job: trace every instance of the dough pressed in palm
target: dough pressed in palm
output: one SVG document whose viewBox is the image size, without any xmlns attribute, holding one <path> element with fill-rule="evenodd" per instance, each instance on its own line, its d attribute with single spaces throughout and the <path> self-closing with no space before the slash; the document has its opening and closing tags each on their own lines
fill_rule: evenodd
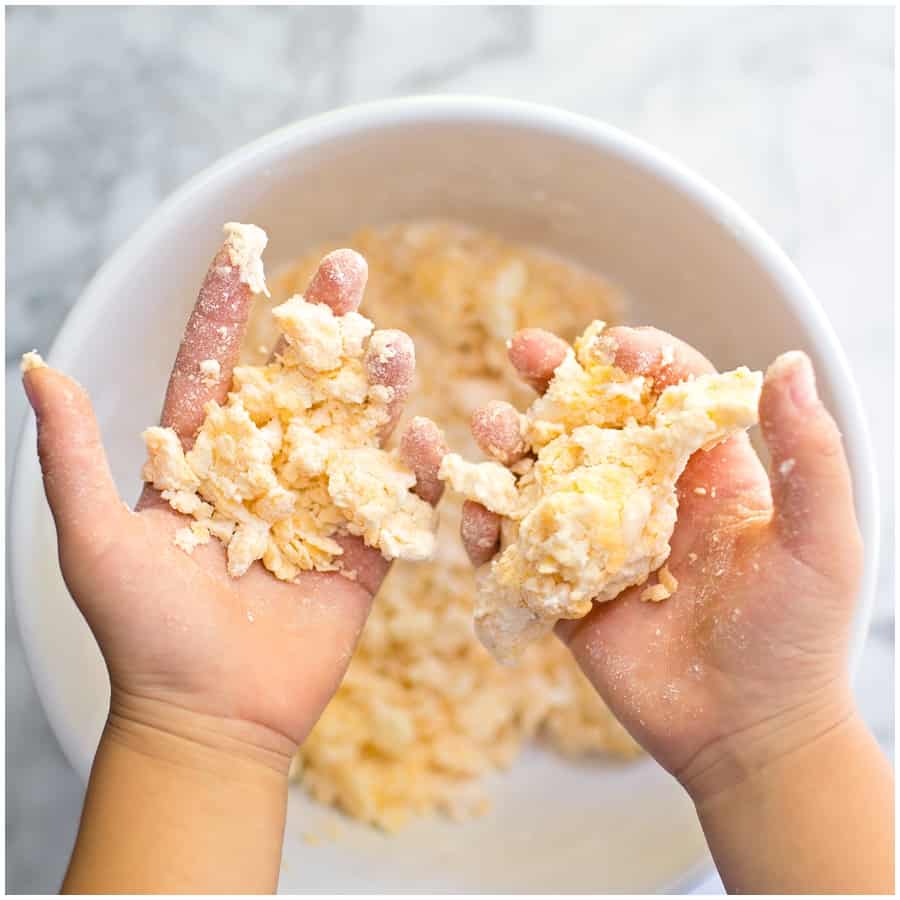
<svg viewBox="0 0 900 900">
<path fill-rule="evenodd" d="M 495 462 L 471 463 L 452 453 L 445 458 L 439 475 L 456 491 L 504 517 L 500 552 L 479 570 L 475 622 L 478 637 L 499 661 L 515 661 L 527 644 L 547 633 L 558 620 L 584 617 L 595 602 L 604 602 L 644 580 L 667 560 L 677 512 L 676 482 L 694 451 L 706 450 L 756 422 L 762 374 L 742 367 L 731 372 L 704 374 L 655 392 L 652 379 L 630 375 L 614 365 L 612 349 L 603 334 L 604 322 L 594 321 L 557 368 L 545 394 L 534 401 L 525 415 L 524 436 L 534 460 L 499 479 Z M 660 600 L 671 593 L 673 580 L 667 571 L 645 599 Z"/>
<path fill-rule="evenodd" d="M 415 477 L 394 452 L 381 449 L 379 432 L 387 420 L 392 388 L 370 382 L 367 373 L 377 355 L 392 351 L 370 320 L 353 311 L 337 317 L 327 305 L 310 303 L 297 294 L 274 308 L 271 313 L 286 344 L 282 353 L 268 363 L 235 367 L 231 392 L 223 406 L 211 400 L 192 448 L 186 453 L 173 429 L 152 426 L 142 434 L 149 454 L 142 474 L 174 508 L 196 520 L 176 533 L 176 544 L 187 553 L 214 536 L 226 544 L 228 573 L 237 578 L 257 559 L 279 579 L 291 581 L 302 571 L 339 569 L 342 550 L 335 537 L 338 531 L 358 536 L 389 559 L 423 560 L 433 553 L 435 521 L 433 508 L 413 493 Z M 224 228 L 231 260 L 253 291 L 265 290 L 261 253 L 267 239 L 259 228 L 231 223 Z M 204 378 L 217 378 L 219 364 L 207 359 L 199 365 Z"/>
</svg>

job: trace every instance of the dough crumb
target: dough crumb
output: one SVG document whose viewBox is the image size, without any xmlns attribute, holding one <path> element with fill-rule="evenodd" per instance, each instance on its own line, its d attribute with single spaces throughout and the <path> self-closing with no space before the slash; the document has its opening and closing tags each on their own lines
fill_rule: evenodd
<svg viewBox="0 0 900 900">
<path fill-rule="evenodd" d="M 177 530 L 175 534 L 174 541 L 177 546 L 187 554 L 191 554 L 196 546 L 207 543 L 210 538 L 210 533 L 208 529 L 198 522 L 193 522 L 190 526 L 184 527 Z"/>
<path fill-rule="evenodd" d="M 661 583 L 647 587 L 641 594 L 640 599 L 645 602 L 660 602 L 666 599 L 670 596 L 666 588 Z"/>
<path fill-rule="evenodd" d="M 439 478 L 449 483 L 453 490 L 480 503 L 488 509 L 501 515 L 512 516 L 518 501 L 515 476 L 512 470 L 497 462 L 491 461 L 477 464 L 469 463 L 456 453 L 449 453 L 444 456 L 439 471 Z"/>
<path fill-rule="evenodd" d="M 790 458 L 783 461 L 779 466 L 779 472 L 782 477 L 787 477 L 791 472 L 795 466 L 796 462 L 795 458 Z"/>
<path fill-rule="evenodd" d="M 224 225 L 223 230 L 226 236 L 225 245 L 228 249 L 230 262 L 239 270 L 240 280 L 249 286 L 254 293 L 269 295 L 265 280 L 261 255 L 267 244 L 268 238 L 264 230 L 254 225 L 230 222 Z"/>
<path fill-rule="evenodd" d="M 20 366 L 21 373 L 24 374 L 34 369 L 46 367 L 46 363 L 37 351 L 33 350 L 24 354 L 21 359 Z"/>
<path fill-rule="evenodd" d="M 657 575 L 660 583 L 669 591 L 669 596 L 671 596 L 677 591 L 678 585 L 678 581 L 668 568 L 668 565 L 663 565 L 658 571 Z"/>
<path fill-rule="evenodd" d="M 219 362 L 214 359 L 202 360 L 199 365 L 201 376 L 201 380 L 205 385 L 210 386 L 214 384 L 219 380 L 221 373 L 221 368 Z"/>
<path fill-rule="evenodd" d="M 672 596 L 678 588 L 678 581 L 671 573 L 666 564 L 657 571 L 658 583 L 644 589 L 640 596 L 641 601 L 649 602 L 660 602 Z"/>
</svg>

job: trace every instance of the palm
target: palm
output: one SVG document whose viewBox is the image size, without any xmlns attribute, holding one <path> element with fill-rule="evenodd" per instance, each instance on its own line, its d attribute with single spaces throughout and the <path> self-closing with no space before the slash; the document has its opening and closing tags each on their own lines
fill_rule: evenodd
<svg viewBox="0 0 900 900">
<path fill-rule="evenodd" d="M 628 590 L 612 604 L 596 607 L 571 635 L 570 646 L 579 658 L 590 660 L 589 672 L 620 719 L 654 755 L 671 768 L 677 768 L 711 740 L 756 723 L 742 719 L 744 708 L 752 708 L 758 718 L 778 712 L 793 700 L 787 685 L 809 683 L 809 665 L 821 663 L 834 648 L 817 645 L 812 655 L 808 639 L 823 633 L 804 634 L 798 630 L 794 595 L 822 597 L 824 578 L 787 554 L 774 533 L 768 477 L 745 436 L 739 436 L 708 454 L 697 454 L 679 481 L 680 508 L 668 567 L 678 581 L 677 593 L 660 605 L 640 601 L 641 586 Z M 696 495 L 693 488 L 702 485 L 717 496 Z M 748 691 L 755 695 L 752 704 L 746 704 Z M 734 693 L 740 684 L 741 704 Z M 623 667 L 628 667 L 628 678 L 621 677 Z M 791 596 L 786 596 L 785 584 L 791 585 Z"/>
<path fill-rule="evenodd" d="M 225 570 L 225 550 L 217 541 L 198 548 L 189 557 L 173 545 L 175 531 L 184 525 L 183 518 L 160 503 L 132 515 L 119 532 L 114 553 L 106 554 L 93 566 L 63 558 L 64 572 L 73 594 L 86 615 L 103 650 L 115 685 L 129 693 L 162 697 L 199 712 L 255 722 L 299 742 L 312 725 L 342 677 L 372 600 L 369 589 L 336 573 L 305 573 L 294 585 L 276 580 L 258 562 L 240 579 L 232 579 Z M 360 548 L 363 558 L 377 569 L 385 565 L 378 552 Z"/>
</svg>

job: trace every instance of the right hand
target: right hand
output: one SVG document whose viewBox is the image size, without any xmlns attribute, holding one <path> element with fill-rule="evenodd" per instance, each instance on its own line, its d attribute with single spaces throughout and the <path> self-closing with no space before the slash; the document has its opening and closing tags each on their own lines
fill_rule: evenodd
<svg viewBox="0 0 900 900">
<path fill-rule="evenodd" d="M 818 397 L 812 367 L 806 355 L 796 352 L 781 355 L 767 371 L 760 402 L 760 425 L 773 462 L 768 476 L 744 432 L 708 451 L 695 453 L 677 484 L 679 504 L 668 567 L 679 583 L 675 594 L 660 604 L 640 601 L 641 586 L 631 587 L 610 603 L 596 604 L 584 619 L 559 622 L 556 630 L 605 701 L 634 738 L 685 785 L 695 801 L 724 789 L 773 758 L 807 742 L 853 715 L 847 660 L 851 621 L 863 567 L 863 547 L 855 519 L 850 475 L 838 429 Z M 606 332 L 617 344 L 615 363 L 625 371 L 653 378 L 659 388 L 714 369 L 694 348 L 657 329 L 617 327 Z M 517 333 L 510 346 L 510 359 L 522 378 L 542 392 L 565 353 L 567 344 L 548 332 L 530 329 Z M 472 563 L 485 565 L 498 548 L 499 518 L 478 504 L 466 502 L 461 532 Z M 517 428 L 505 428 L 494 404 L 493 414 L 475 413 L 472 430 L 482 449 L 504 458 L 504 443 L 518 441 Z M 674 361 L 664 364 L 661 350 L 666 345 L 674 348 Z M 506 463 L 521 452 L 510 445 Z"/>
</svg>

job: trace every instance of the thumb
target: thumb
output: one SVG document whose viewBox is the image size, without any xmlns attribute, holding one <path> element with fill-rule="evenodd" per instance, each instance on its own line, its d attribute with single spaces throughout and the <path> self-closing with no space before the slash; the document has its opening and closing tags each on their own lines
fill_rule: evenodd
<svg viewBox="0 0 900 900">
<path fill-rule="evenodd" d="M 817 394 L 814 372 L 809 358 L 803 352 L 794 351 L 780 355 L 766 373 L 759 405 L 761 430 L 771 455 L 770 479 L 774 508 L 774 522 L 782 541 L 798 559 L 818 570 L 838 565 L 845 572 L 848 565 L 858 565 L 861 547 L 853 503 L 851 478 L 838 427 Z"/>
<path fill-rule="evenodd" d="M 38 437 L 38 451 L 46 495 L 55 521 L 60 542 L 85 542 L 95 550 L 101 549 L 108 537 L 116 533 L 115 525 L 126 509 L 119 497 L 108 466 L 98 425 L 89 399 L 83 388 L 71 379 L 45 365 L 28 369 L 23 376 L 24 388 L 36 417 Z"/>
</svg>

